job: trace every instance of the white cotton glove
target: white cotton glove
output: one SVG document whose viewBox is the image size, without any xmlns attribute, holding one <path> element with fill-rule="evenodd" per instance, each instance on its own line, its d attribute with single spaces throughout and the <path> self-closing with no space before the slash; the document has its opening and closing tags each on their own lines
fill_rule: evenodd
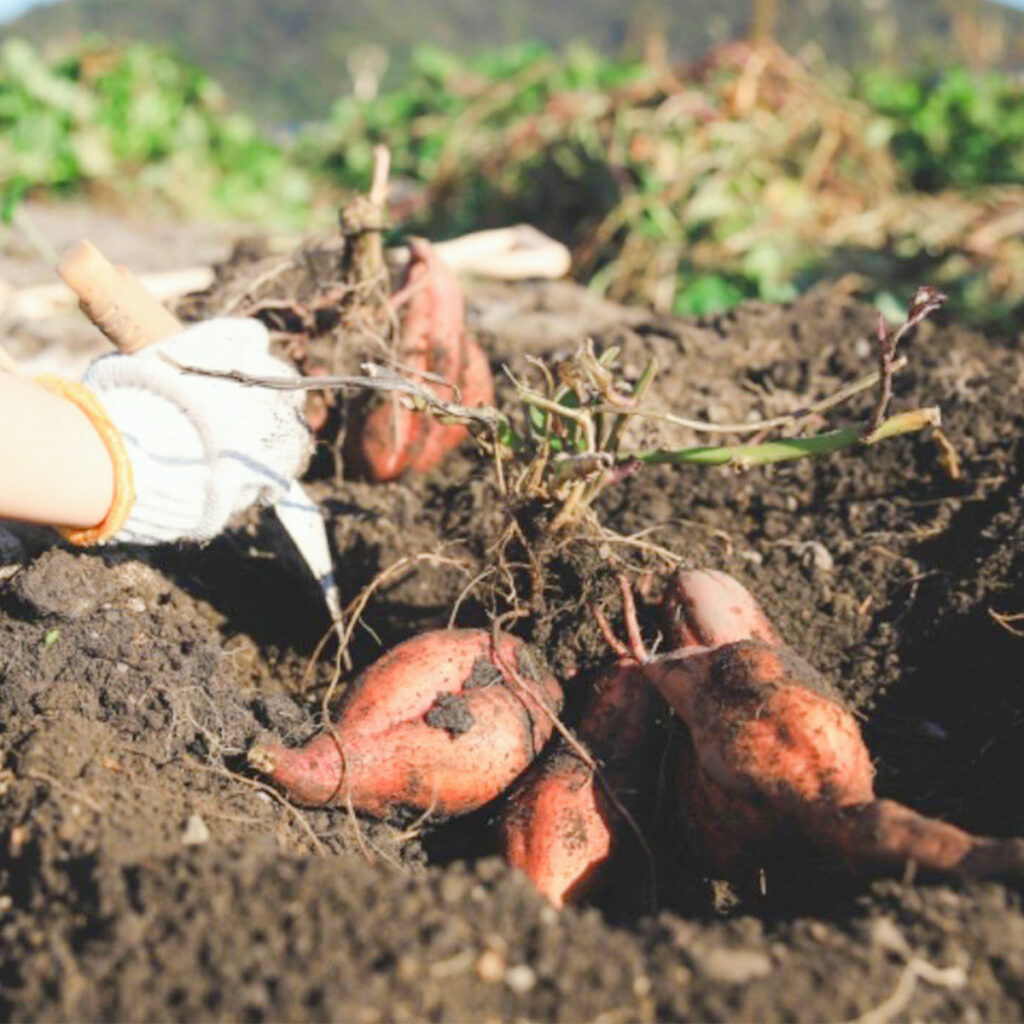
<svg viewBox="0 0 1024 1024">
<path fill-rule="evenodd" d="M 224 318 L 207 321 L 136 353 L 104 355 L 89 366 L 82 380 L 97 395 L 124 442 L 133 471 L 135 499 L 127 520 L 113 541 L 152 544 L 180 540 L 204 541 L 220 533 L 231 516 L 253 504 L 275 505 L 289 490 L 306 465 L 312 449 L 311 435 L 301 413 L 302 392 L 240 386 L 237 382 L 184 374 L 161 358 L 163 353 L 182 365 L 218 370 L 236 370 L 256 376 L 296 376 L 294 369 L 270 354 L 267 328 L 253 319 Z"/>
<path fill-rule="evenodd" d="M 135 496 L 129 515 L 112 541 L 151 544 L 182 540 L 205 541 L 220 533 L 231 516 L 254 504 L 271 505 L 319 585 L 333 621 L 340 622 L 341 610 L 322 513 L 298 482 L 312 451 L 312 436 L 301 414 L 302 392 L 243 386 L 236 382 L 183 373 L 160 357 L 163 353 L 180 365 L 215 370 L 234 370 L 254 376 L 297 377 L 294 368 L 270 354 L 267 329 L 256 319 L 223 318 L 207 321 L 131 355 L 111 354 L 97 359 L 87 369 L 82 382 L 96 394 L 122 438 L 131 463 Z"/>
</svg>

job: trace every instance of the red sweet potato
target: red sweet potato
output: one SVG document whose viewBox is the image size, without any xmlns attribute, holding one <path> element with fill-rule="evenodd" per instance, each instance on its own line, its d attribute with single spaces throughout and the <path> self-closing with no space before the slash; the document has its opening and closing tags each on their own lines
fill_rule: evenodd
<svg viewBox="0 0 1024 1024">
<path fill-rule="evenodd" d="M 617 835 L 625 823 L 592 770 L 564 739 L 560 738 L 516 785 L 503 810 L 501 825 L 501 844 L 508 863 L 523 871 L 556 908 L 582 900 L 597 887 L 617 847 Z M 619 800 L 628 804 L 643 765 L 651 691 L 637 665 L 618 665 L 602 674 L 594 684 L 594 694 L 580 724 L 579 737 L 601 766 L 604 779 Z"/>
<path fill-rule="evenodd" d="M 968 877 L 991 874 L 1024 876 L 1024 840 L 979 838 L 890 801 L 875 799 L 871 759 L 857 723 L 835 692 L 809 665 L 782 645 L 754 598 L 740 584 L 721 573 L 680 572 L 665 603 L 669 633 L 683 645 L 679 651 L 644 663 L 644 674 L 675 709 L 689 730 L 681 770 L 687 818 L 703 849 L 720 868 L 728 869 L 744 854 L 797 828 L 813 843 L 832 851 L 855 870 L 902 872 L 911 861 L 924 871 Z"/>
<path fill-rule="evenodd" d="M 405 641 L 375 663 L 350 686 L 340 705 L 333 733 L 322 733 L 298 750 L 263 742 L 249 750 L 249 763 L 281 786 L 298 803 L 308 805 L 342 804 L 383 819 L 399 809 L 431 811 L 439 818 L 476 810 L 505 790 L 530 764 L 552 734 L 551 713 L 559 711 L 562 697 L 560 686 L 524 642 L 502 633 L 497 653 L 492 648 L 492 634 L 484 630 L 438 630 Z"/>
<path fill-rule="evenodd" d="M 491 404 L 495 394 L 489 362 L 479 345 L 465 330 L 464 301 L 457 277 L 429 243 L 419 238 L 410 243 L 411 260 L 405 283 L 390 301 L 394 310 L 404 309 L 401 340 L 397 355 L 402 371 L 441 399 L 471 406 Z M 433 416 L 406 408 L 399 399 L 387 395 L 370 408 L 359 410 L 349 428 L 348 457 L 374 481 L 391 481 L 406 472 L 426 472 L 438 466 L 445 455 L 469 436 L 465 426 L 440 424 Z M 447 384 L 425 378 L 424 374 L 444 380 Z"/>
</svg>

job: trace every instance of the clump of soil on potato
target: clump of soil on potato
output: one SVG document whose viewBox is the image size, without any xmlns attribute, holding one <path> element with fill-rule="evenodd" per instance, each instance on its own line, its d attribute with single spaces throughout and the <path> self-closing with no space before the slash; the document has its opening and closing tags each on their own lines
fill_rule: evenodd
<svg viewBox="0 0 1024 1024">
<path fill-rule="evenodd" d="M 244 751 L 265 731 L 298 743 L 314 733 L 332 659 L 306 669 L 327 617 L 271 517 L 254 513 L 209 547 L 74 553 L 29 530 L 0 590 L 0 1015 L 12 1019 L 475 1020 L 851 1019 L 881 1006 L 891 1019 L 1021 1019 L 1024 1015 L 1024 922 L 1019 891 L 1003 886 L 856 881 L 799 848 L 749 879 L 711 880 L 690 850 L 661 756 L 673 733 L 661 711 L 643 824 L 657 856 L 656 909 L 645 862 L 635 857 L 620 865 L 598 907 L 555 913 L 492 854 L 498 805 L 444 826 L 373 823 L 341 811 L 294 811 L 244 769 Z M 1018 343 L 973 335 L 941 316 L 918 331 L 896 391 L 899 407 L 938 403 L 964 472 L 953 480 L 936 439 L 914 435 L 856 453 L 750 471 L 648 467 L 604 494 L 597 512 L 607 529 L 675 550 L 685 565 L 727 569 L 758 596 L 784 636 L 860 710 L 878 770 L 878 792 L 981 833 L 1024 834 L 1024 798 L 1017 783 L 1024 719 L 1020 639 L 991 615 L 1024 611 L 1023 358 Z M 504 504 L 487 461 L 467 447 L 430 475 L 377 486 L 346 477 L 328 443 L 309 487 L 327 510 L 344 599 L 351 600 L 378 573 L 406 558 L 405 568 L 373 592 L 350 649 L 356 671 L 392 644 L 428 627 L 481 625 L 508 608 L 509 576 L 494 572 L 494 542 L 515 514 L 529 543 L 506 552 L 525 615 L 509 627 L 536 647 L 567 681 L 569 723 L 580 707 L 587 672 L 607 659 L 586 606 L 596 600 L 617 615 L 610 572 L 623 561 L 640 568 L 657 562 L 644 548 L 577 535 L 547 537 L 537 510 Z M 736 419 L 797 408 L 873 367 L 875 314 L 842 292 L 822 287 L 789 306 L 750 305 L 704 321 L 682 321 L 602 302 L 571 284 L 475 285 L 468 292 L 470 325 L 495 365 L 528 375 L 526 358 L 573 350 L 585 337 L 620 348 L 627 378 L 655 354 L 662 369 L 651 400 L 689 416 Z M 329 252 L 267 278 L 267 262 L 250 251 L 224 269 L 212 293 L 190 300 L 191 315 L 212 315 L 244 290 L 248 298 L 312 298 L 332 271 Z M 313 358 L 359 361 L 366 352 L 335 353 L 338 326 L 328 316 L 304 343 Z M 865 395 L 841 416 L 865 419 L 872 398 Z"/>
</svg>

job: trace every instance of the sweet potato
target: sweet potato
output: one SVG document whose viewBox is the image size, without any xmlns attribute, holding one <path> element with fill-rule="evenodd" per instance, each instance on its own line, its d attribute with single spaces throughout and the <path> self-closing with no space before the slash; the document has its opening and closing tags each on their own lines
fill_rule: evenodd
<svg viewBox="0 0 1024 1024">
<path fill-rule="evenodd" d="M 726 573 L 714 570 L 680 572 L 663 597 L 662 608 L 671 649 L 698 646 L 710 647 L 735 640 L 754 639 L 776 645 L 782 642 L 758 604 L 741 584 Z"/>
<path fill-rule="evenodd" d="M 324 732 L 298 750 L 273 743 L 259 743 L 249 751 L 249 763 L 280 785 L 293 800 L 304 805 L 346 804 L 375 817 L 386 818 L 404 809 L 445 817 L 471 812 L 503 792 L 530 764 L 552 734 L 552 714 L 561 709 L 561 687 L 527 645 L 510 635 L 500 634 L 498 651 L 493 650 L 493 634 L 484 630 L 438 630 L 405 641 L 372 665 L 350 686 L 340 704 L 333 732 Z"/>
<path fill-rule="evenodd" d="M 996 874 L 1024 877 L 1024 839 L 983 839 L 892 802 L 875 798 L 871 760 L 857 723 L 833 689 L 805 662 L 781 644 L 754 598 L 737 582 L 721 573 L 683 572 L 677 575 L 665 604 L 669 634 L 682 643 L 681 650 L 643 663 L 644 674 L 675 709 L 689 730 L 682 771 L 687 820 L 709 856 L 718 867 L 726 870 L 744 855 L 796 828 L 814 843 L 837 854 L 851 869 L 903 872 L 911 861 L 924 871 L 967 877 Z"/>
<path fill-rule="evenodd" d="M 534 765 L 516 785 L 504 808 L 501 821 L 501 844 L 508 863 L 524 872 L 555 907 L 577 902 L 589 895 L 600 883 L 605 869 L 616 851 L 618 831 L 626 824 L 593 771 L 562 737 Z M 579 737 L 601 766 L 604 780 L 619 800 L 627 802 L 635 789 L 643 763 L 651 690 L 635 664 L 613 666 L 594 682 L 594 693 L 579 726 Z"/>
<path fill-rule="evenodd" d="M 404 286 L 390 299 L 393 310 L 405 309 L 397 358 L 403 371 L 441 399 L 473 406 L 493 403 L 494 389 L 489 363 L 478 343 L 465 330 L 464 301 L 457 277 L 427 241 L 415 238 L 410 244 L 411 260 Z M 426 472 L 438 466 L 445 455 L 469 436 L 465 426 L 443 424 L 427 414 L 409 409 L 394 397 L 385 397 L 368 409 L 359 409 L 349 425 L 347 455 L 368 477 L 379 482 L 393 480 L 407 472 Z"/>
</svg>

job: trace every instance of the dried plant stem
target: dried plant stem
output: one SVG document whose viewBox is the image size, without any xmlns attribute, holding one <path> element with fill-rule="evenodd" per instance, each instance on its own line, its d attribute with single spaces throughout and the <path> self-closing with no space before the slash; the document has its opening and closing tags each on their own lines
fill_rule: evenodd
<svg viewBox="0 0 1024 1024">
<path fill-rule="evenodd" d="M 317 377 L 261 377 L 234 371 L 216 371 L 183 365 L 163 355 L 166 361 L 182 372 L 232 381 L 241 385 L 283 390 L 308 390 L 345 389 L 391 392 L 406 396 L 414 406 L 429 409 L 441 418 L 484 427 L 492 434 L 508 427 L 507 417 L 496 409 L 484 406 L 472 407 L 444 401 L 387 367 L 367 365 L 365 375 Z M 663 421 L 707 433 L 746 433 L 783 426 L 832 408 L 882 381 L 881 371 L 875 372 L 819 401 L 782 417 L 746 423 L 713 424 L 678 416 L 666 411 L 637 408 L 626 412 L 611 405 L 580 409 L 567 407 L 513 380 L 524 402 L 578 424 L 584 435 L 586 451 L 596 451 L 593 414 L 604 412 Z M 771 442 L 763 445 L 706 447 L 667 452 L 654 451 L 621 458 L 625 462 L 631 457 L 643 462 L 717 464 L 732 461 L 734 453 L 741 452 L 750 465 L 825 453 L 849 446 L 861 438 L 861 433 L 840 430 L 808 438 Z M 899 427 L 903 417 L 893 417 L 862 438 L 868 444 L 921 427 Z M 905 365 L 905 359 L 893 360 L 892 373 Z M 787 454 L 771 454 L 774 445 L 781 445 Z M 805 452 L 800 445 L 810 445 Z"/>
<path fill-rule="evenodd" d="M 865 440 L 872 441 L 883 425 L 883 421 L 893 395 L 893 379 L 898 367 L 896 353 L 899 343 L 925 319 L 932 313 L 941 308 L 947 300 L 947 296 L 932 286 L 924 285 L 917 288 L 911 302 L 905 321 L 891 332 L 886 327 L 884 318 L 880 315 L 878 322 L 879 391 L 875 407 L 864 431 Z"/>
<path fill-rule="evenodd" d="M 682 417 L 665 410 L 637 408 L 629 414 L 644 419 L 656 420 L 683 427 L 702 433 L 757 433 L 763 430 L 770 430 L 793 424 L 814 415 L 821 414 L 878 385 L 882 377 L 881 371 L 876 370 L 862 378 L 843 387 L 831 395 L 804 407 L 773 418 L 754 421 L 729 423 L 715 423 Z M 907 359 L 901 356 L 896 359 L 892 367 L 894 373 L 907 365 Z M 606 411 L 600 408 L 594 411 Z"/>
<path fill-rule="evenodd" d="M 181 364 L 165 354 L 160 354 L 163 360 L 183 373 L 230 381 L 246 387 L 259 387 L 275 390 L 308 390 L 347 389 L 368 391 L 391 392 L 407 396 L 415 407 L 431 409 L 445 421 L 460 421 L 483 426 L 492 430 L 507 423 L 506 418 L 496 410 L 487 406 L 471 407 L 443 401 L 389 368 L 374 364 L 364 365 L 365 375 L 311 377 L 307 376 L 263 376 L 246 374 L 239 371 L 219 371 Z"/>
</svg>

